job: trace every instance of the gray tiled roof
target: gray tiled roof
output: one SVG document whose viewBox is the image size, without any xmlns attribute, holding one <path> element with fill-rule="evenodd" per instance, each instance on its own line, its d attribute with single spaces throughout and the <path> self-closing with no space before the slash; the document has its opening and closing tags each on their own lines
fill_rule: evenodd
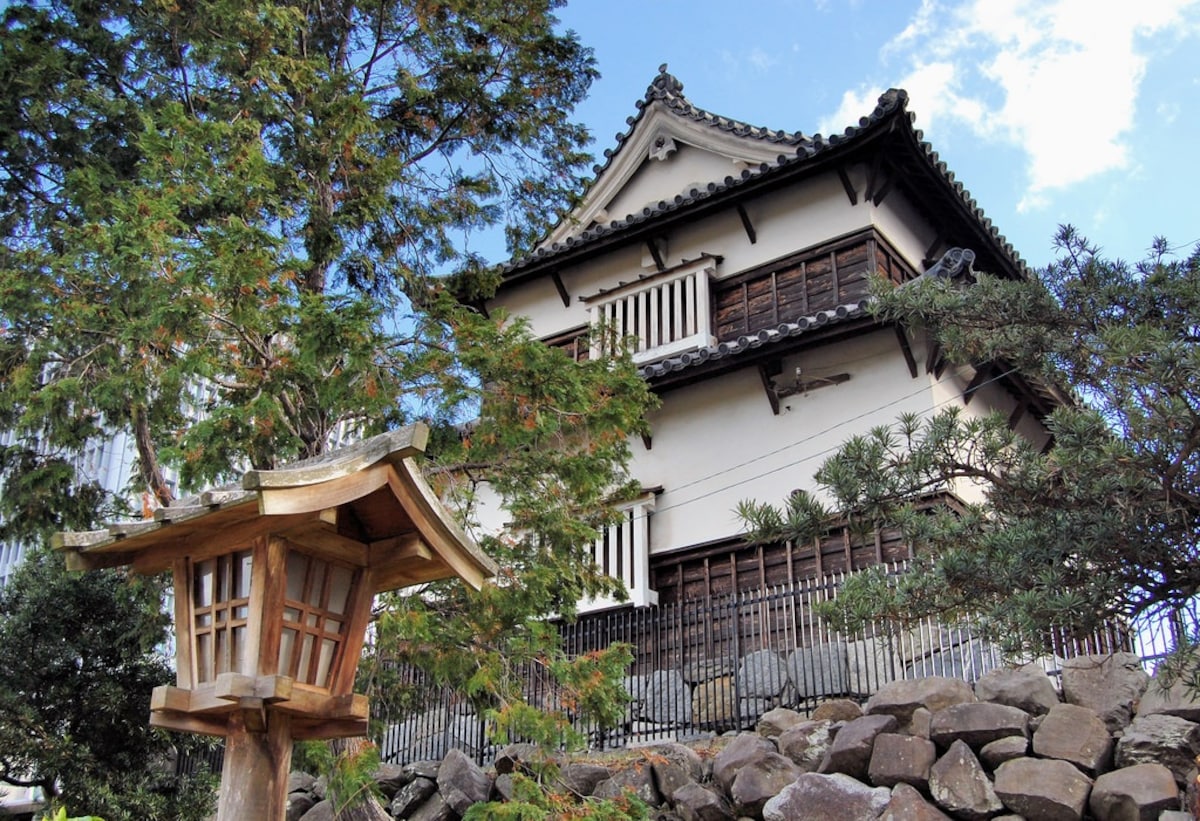
<svg viewBox="0 0 1200 821">
<path fill-rule="evenodd" d="M 830 310 L 820 311 L 808 316 L 748 335 L 670 357 L 642 366 L 639 370 L 643 377 L 650 380 L 706 362 L 736 357 L 762 347 L 776 344 L 819 328 L 866 316 L 869 300 L 863 300 L 858 302 L 840 305 Z"/>
<path fill-rule="evenodd" d="M 629 130 L 616 136 L 616 146 L 604 152 L 605 162 L 594 167 L 597 178 L 608 168 L 616 154 L 629 138 L 651 104 L 660 103 L 672 113 L 748 139 L 777 143 L 782 150 L 776 159 L 742 171 L 739 176 L 730 176 L 647 206 L 639 212 L 603 225 L 595 225 L 552 245 L 540 247 L 529 255 L 511 260 L 501 268 L 504 276 L 512 277 L 570 251 L 581 249 L 602 238 L 620 234 L 648 222 L 778 174 L 785 169 L 800 167 L 831 151 L 854 144 L 896 116 L 904 122 L 920 159 L 946 186 L 942 189 L 956 198 L 1016 270 L 1025 272 L 1025 264 L 930 145 L 924 141 L 921 130 L 912 128 L 913 114 L 906 111 L 908 93 L 900 89 L 890 89 L 881 95 L 874 110 L 841 133 L 824 137 L 820 133 L 809 137 L 797 132 L 774 131 L 716 115 L 695 106 L 682 95 L 683 83 L 667 72 L 665 64 L 647 90 L 645 97 L 637 102 L 638 114 L 628 119 Z"/>
</svg>

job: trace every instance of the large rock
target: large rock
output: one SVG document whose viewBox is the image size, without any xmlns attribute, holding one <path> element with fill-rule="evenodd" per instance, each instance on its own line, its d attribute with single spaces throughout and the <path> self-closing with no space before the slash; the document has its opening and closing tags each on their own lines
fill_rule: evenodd
<svg viewBox="0 0 1200 821">
<path fill-rule="evenodd" d="M 923 656 L 917 658 L 905 665 L 905 677 L 939 676 L 961 679 L 972 682 L 977 680 L 996 663 L 992 646 L 979 639 L 973 639 L 968 642 L 952 646 L 936 649 Z"/>
<path fill-rule="evenodd" d="M 1194 779 L 1196 771 L 1196 756 L 1200 754 L 1200 725 L 1179 717 L 1162 714 L 1138 715 L 1126 730 L 1116 744 L 1116 767 L 1128 767 L 1139 763 L 1156 762 L 1165 766 L 1173 773 L 1177 783 L 1185 785 Z"/>
<path fill-rule="evenodd" d="M 850 694 L 867 695 L 874 693 L 887 684 L 895 680 L 899 672 L 899 661 L 893 643 L 886 637 L 864 639 L 847 643 L 846 690 Z"/>
<path fill-rule="evenodd" d="M 891 798 L 879 821 L 951 821 L 950 817 L 926 801 L 920 792 L 915 788 L 907 784 L 901 783 L 893 788 Z"/>
<path fill-rule="evenodd" d="M 447 753 L 438 771 L 437 784 L 438 790 L 449 807 L 461 816 L 471 804 L 488 800 L 492 785 L 491 779 L 462 750 L 452 750 Z"/>
<path fill-rule="evenodd" d="M 769 753 L 752 761 L 738 771 L 728 791 L 736 812 L 739 816 L 761 817 L 764 805 L 802 774 L 802 770 L 789 759 L 776 753 Z"/>
<path fill-rule="evenodd" d="M 1039 756 L 1067 761 L 1092 775 L 1105 771 L 1111 764 L 1113 742 L 1104 723 L 1091 709 L 1071 704 L 1058 704 L 1043 719 L 1033 737 L 1033 750 Z"/>
<path fill-rule="evenodd" d="M 819 766 L 831 744 L 833 721 L 808 721 L 794 726 L 783 732 L 776 740 L 779 752 L 789 758 L 805 772 L 815 771 Z"/>
<path fill-rule="evenodd" d="M 930 740 L 942 748 L 946 748 L 956 740 L 962 740 L 975 750 L 987 744 L 1000 738 L 1012 736 L 1028 737 L 1029 714 L 1019 708 L 998 704 L 979 702 L 952 705 L 932 715 L 929 731 Z"/>
<path fill-rule="evenodd" d="M 310 807 L 304 814 L 300 816 L 300 821 L 334 821 L 333 803 L 329 800 L 321 800 Z"/>
<path fill-rule="evenodd" d="M 592 794 L 596 797 L 603 799 L 617 798 L 627 790 L 632 790 L 639 799 L 650 806 L 657 806 L 662 803 L 662 797 L 655 784 L 651 767 L 630 767 L 616 772 L 609 778 L 599 783 Z"/>
<path fill-rule="evenodd" d="M 866 778 L 875 740 L 880 733 L 890 733 L 898 729 L 897 720 L 891 715 L 868 715 L 845 724 L 836 734 L 818 771 L 822 773 L 843 773 L 862 780 Z"/>
<path fill-rule="evenodd" d="M 1171 771 L 1157 763 L 1144 763 L 1106 773 L 1095 780 L 1089 799 L 1089 809 L 1097 821 L 1156 821 L 1163 810 L 1179 809 L 1179 791 Z"/>
<path fill-rule="evenodd" d="M 783 708 L 775 708 L 761 715 L 756 725 L 756 732 L 765 737 L 774 739 L 780 736 L 785 730 L 806 720 L 802 715 L 794 710 Z"/>
<path fill-rule="evenodd" d="M 845 642 L 840 641 L 810 647 L 798 648 L 787 657 L 787 671 L 793 686 L 800 697 L 805 699 L 847 693 L 847 646 Z"/>
<path fill-rule="evenodd" d="M 293 792 L 288 794 L 285 807 L 285 821 L 300 821 L 307 812 L 315 805 L 316 801 L 313 796 L 305 792 Z"/>
<path fill-rule="evenodd" d="M 944 755 L 934 763 L 930 771 L 929 784 L 930 793 L 938 806 L 957 818 L 973 821 L 982 821 L 1004 809 L 978 759 L 963 741 L 955 741 Z"/>
<path fill-rule="evenodd" d="M 738 705 L 734 687 L 734 679 L 731 674 L 707 680 L 694 686 L 692 692 L 691 712 L 693 725 L 703 727 L 713 727 L 720 730 L 739 725 Z"/>
<path fill-rule="evenodd" d="M 975 692 L 978 700 L 1017 708 L 1031 715 L 1044 715 L 1061 700 L 1049 677 L 1042 668 L 1036 665 L 1025 665 L 1018 668 L 1001 668 L 993 670 L 978 680 L 975 685 Z"/>
<path fill-rule="evenodd" d="M 676 743 L 668 743 L 647 748 L 643 751 L 647 756 L 658 791 L 665 797 L 673 795 L 676 790 L 688 783 L 701 780 L 703 773 L 703 765 L 699 754 L 689 747 Z"/>
<path fill-rule="evenodd" d="M 863 715 L 862 707 L 855 701 L 848 699 L 833 699 L 823 702 L 816 707 L 811 716 L 812 720 L 846 721 L 850 721 Z"/>
<path fill-rule="evenodd" d="M 996 772 L 995 791 L 1007 808 L 1027 818 L 1042 821 L 1080 821 L 1092 786 L 1091 780 L 1072 765 L 1064 761 L 1021 758 L 1003 763 Z"/>
<path fill-rule="evenodd" d="M 693 782 L 681 787 L 675 791 L 671 798 L 675 811 L 683 821 L 731 821 L 735 818 L 732 806 L 724 796 L 697 783 Z"/>
<path fill-rule="evenodd" d="M 437 785 L 435 781 L 421 777 L 416 777 L 397 790 L 390 803 L 390 812 L 394 818 L 408 818 L 437 791 Z"/>
<path fill-rule="evenodd" d="M 968 703 L 976 701 L 975 695 L 970 685 L 961 680 L 937 677 L 927 679 L 894 681 L 884 685 L 867 701 L 865 714 L 885 714 L 894 716 L 902 727 L 909 725 L 916 709 L 923 707 L 934 713 L 956 704 Z"/>
<path fill-rule="evenodd" d="M 930 769 L 936 759 L 936 748 L 931 741 L 918 737 L 889 733 L 882 733 L 876 737 L 868 769 L 869 782 L 877 786 L 893 787 L 898 784 L 906 784 L 925 790 L 928 785 Z"/>
<path fill-rule="evenodd" d="M 844 774 L 825 775 L 806 772 L 764 805 L 762 817 L 766 821 L 828 821 L 833 818 L 842 821 L 876 821 L 886 808 L 891 798 L 891 791 L 885 788 L 872 788 Z"/>
<path fill-rule="evenodd" d="M 1137 707 L 1137 715 L 1167 714 L 1195 722 L 1200 722 L 1200 700 L 1197 693 L 1189 687 L 1186 676 L 1176 677 L 1168 687 L 1165 679 L 1156 674 L 1150 681 Z"/>
<path fill-rule="evenodd" d="M 584 796 L 589 796 L 593 794 L 598 784 L 611 777 L 612 773 L 607 766 L 585 761 L 579 761 L 568 764 L 559 771 L 557 781 L 565 789 L 577 795 Z"/>
<path fill-rule="evenodd" d="M 1130 724 L 1135 706 L 1147 688 L 1149 677 L 1143 670 L 1138 656 L 1130 653 L 1117 653 L 1110 655 L 1094 655 L 1075 657 L 1064 662 L 1062 672 L 1064 701 L 1094 710 L 1104 722 L 1110 733 L 1115 733 Z"/>
<path fill-rule="evenodd" d="M 654 671 L 644 675 L 631 677 L 626 686 L 634 701 L 634 714 L 635 718 L 659 724 L 675 725 L 688 723 L 692 712 L 692 698 L 690 688 L 679 671 L 671 669 Z"/>
<path fill-rule="evenodd" d="M 750 698 L 774 699 L 782 693 L 789 682 L 786 664 L 778 654 L 770 650 L 761 650 L 750 653 L 743 657 L 737 673 L 737 683 L 740 696 Z"/>
<path fill-rule="evenodd" d="M 1022 736 L 1011 736 L 998 739 L 982 747 L 979 753 L 980 760 L 988 770 L 994 770 L 1006 761 L 1026 756 L 1028 752 L 1029 739 Z"/>
<path fill-rule="evenodd" d="M 737 736 L 718 753 L 713 762 L 713 780 L 727 793 L 739 769 L 768 754 L 776 754 L 776 745 L 769 740 L 752 733 L 742 733 Z"/>
<path fill-rule="evenodd" d="M 454 821 L 460 817 L 448 804 L 440 793 L 436 792 L 408 817 L 408 821 Z"/>
</svg>

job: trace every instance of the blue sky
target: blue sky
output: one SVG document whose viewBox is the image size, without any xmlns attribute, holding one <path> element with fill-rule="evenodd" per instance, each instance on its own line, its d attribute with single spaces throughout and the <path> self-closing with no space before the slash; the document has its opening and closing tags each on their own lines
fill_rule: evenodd
<svg viewBox="0 0 1200 821">
<path fill-rule="evenodd" d="M 558 14 L 594 51 L 602 76 L 576 115 L 592 130 L 596 155 L 611 147 L 662 62 L 684 84 L 686 97 L 702 108 L 756 125 L 825 134 L 839 132 L 872 110 L 879 93 L 891 86 L 907 88 L 918 128 L 1031 266 L 1042 267 L 1053 257 L 1051 242 L 1058 224 L 1070 221 L 1111 256 L 1139 260 L 1156 234 L 1187 250 L 1200 239 L 1196 200 L 1200 191 L 1200 7 L 1198 0 L 816 0 L 574 0 Z"/>
</svg>

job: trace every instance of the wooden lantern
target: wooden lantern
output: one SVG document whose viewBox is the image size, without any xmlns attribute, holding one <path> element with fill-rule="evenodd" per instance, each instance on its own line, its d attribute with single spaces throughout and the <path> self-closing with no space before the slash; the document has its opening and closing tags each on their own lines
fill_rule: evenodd
<svg viewBox="0 0 1200 821">
<path fill-rule="evenodd" d="M 152 726 L 226 737 L 226 749 L 218 819 L 283 819 L 292 741 L 365 735 L 368 716 L 367 698 L 352 691 L 375 593 L 456 575 L 477 589 L 496 567 L 448 517 L 411 458 L 424 450 L 428 429 L 419 425 L 385 434 L 323 457 L 274 470 L 247 472 L 240 490 L 215 490 L 156 512 L 154 521 L 114 525 L 98 532 L 58 534 L 55 547 L 65 551 L 70 569 L 88 569 L 126 565 L 145 575 L 172 570 L 175 591 L 176 685 L 155 688 L 151 703 Z"/>
</svg>

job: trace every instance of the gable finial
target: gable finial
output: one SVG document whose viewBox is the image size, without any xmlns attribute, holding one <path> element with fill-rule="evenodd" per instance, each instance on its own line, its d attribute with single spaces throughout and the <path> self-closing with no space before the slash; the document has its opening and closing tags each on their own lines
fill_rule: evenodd
<svg viewBox="0 0 1200 821">
<path fill-rule="evenodd" d="M 669 73 L 667 63 L 660 65 L 658 74 L 654 79 L 648 90 L 647 97 L 651 99 L 662 99 L 674 95 L 682 95 L 683 85 L 676 77 Z"/>
</svg>

